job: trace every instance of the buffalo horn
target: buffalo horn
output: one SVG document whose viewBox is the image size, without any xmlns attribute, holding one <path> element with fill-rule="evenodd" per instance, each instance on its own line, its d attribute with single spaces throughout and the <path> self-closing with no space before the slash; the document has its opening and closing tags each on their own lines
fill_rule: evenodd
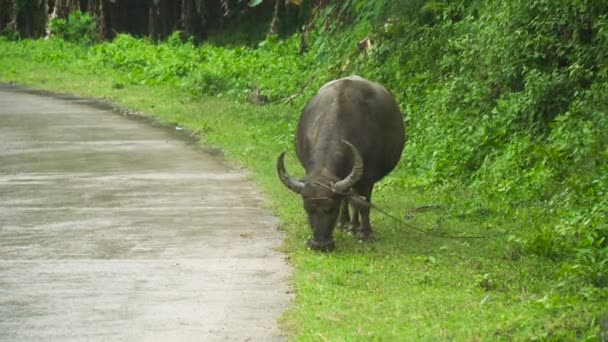
<svg viewBox="0 0 608 342">
<path fill-rule="evenodd" d="M 353 164 L 353 168 L 350 174 L 345 178 L 337 182 L 333 185 L 333 189 L 335 192 L 342 193 L 348 192 L 351 187 L 360 179 L 363 173 L 363 161 L 360 153 L 354 145 L 347 141 L 343 140 L 344 143 L 348 145 L 351 149 L 353 154 L 354 163 Z"/>
<path fill-rule="evenodd" d="M 300 194 L 304 187 L 304 183 L 291 177 L 285 170 L 284 159 L 285 152 L 282 152 L 278 158 L 277 165 L 277 171 L 280 179 L 285 186 L 294 192 Z"/>
</svg>

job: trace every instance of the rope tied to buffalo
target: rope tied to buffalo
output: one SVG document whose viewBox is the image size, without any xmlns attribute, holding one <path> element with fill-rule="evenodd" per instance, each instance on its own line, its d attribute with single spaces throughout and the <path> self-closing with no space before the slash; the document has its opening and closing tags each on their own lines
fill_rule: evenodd
<svg viewBox="0 0 608 342">
<path fill-rule="evenodd" d="M 494 234 L 484 235 L 479 235 L 461 236 L 438 233 L 431 230 L 426 230 L 413 225 L 389 213 L 373 203 L 364 199 L 370 206 L 370 208 L 374 209 L 395 221 L 400 223 L 408 228 L 424 234 L 442 238 L 453 239 L 491 239 L 506 235 L 510 232 L 509 231 L 499 232 Z M 356 195 L 353 193 L 344 193 L 338 192 L 332 185 L 332 181 L 329 185 L 325 184 L 318 179 L 315 179 L 314 183 L 329 190 L 334 194 L 341 195 L 346 197 Z M 436 208 L 439 206 L 426 206 L 420 208 Z M 327 199 L 330 197 L 323 197 L 321 198 L 314 198 L 317 199 Z M 362 195 L 358 197 L 364 198 Z"/>
<path fill-rule="evenodd" d="M 494 238 L 508 234 L 508 231 L 498 233 L 489 235 L 480 235 L 462 236 L 452 235 L 437 233 L 433 231 L 420 228 L 413 225 L 395 216 L 390 214 L 381 208 L 374 204 L 370 202 L 370 207 L 378 211 L 384 215 L 404 225 L 408 228 L 419 232 L 425 234 L 443 238 L 454 239 L 490 239 Z"/>
</svg>

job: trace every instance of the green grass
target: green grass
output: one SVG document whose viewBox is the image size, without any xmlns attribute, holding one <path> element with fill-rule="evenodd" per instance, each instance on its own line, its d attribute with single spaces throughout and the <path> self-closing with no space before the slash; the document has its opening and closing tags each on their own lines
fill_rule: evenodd
<svg viewBox="0 0 608 342">
<path fill-rule="evenodd" d="M 336 233 L 337 251 L 327 254 L 306 250 L 304 242 L 310 234 L 299 199 L 283 187 L 275 175 L 275 159 L 281 151 L 288 151 L 288 168 L 292 173 L 302 174 L 294 158 L 293 133 L 299 113 L 297 108 L 281 105 L 258 106 L 217 97 L 194 97 L 174 87 L 129 84 L 122 81 L 121 76 L 108 69 L 91 70 L 78 63 L 55 64 L 31 59 L 26 55 L 2 53 L 9 43 L 0 45 L 0 80 L 34 88 L 108 99 L 152 116 L 165 123 L 177 123 L 200 134 L 204 143 L 220 147 L 231 160 L 250 169 L 253 177 L 268 198 L 273 211 L 281 220 L 281 228 L 288 233 L 283 248 L 295 269 L 292 281 L 296 296 L 290 308 L 279 321 L 292 339 L 305 341 L 482 340 L 593 340 L 597 338 L 597 308 L 582 301 L 568 302 L 557 298 L 553 291 L 559 277 L 561 263 L 523 252 L 507 242 L 508 234 L 492 239 L 447 239 L 419 233 L 377 212 L 371 214 L 378 242 L 372 245 L 358 243 L 354 238 L 341 232 Z M 441 233 L 475 235 L 498 229 L 504 231 L 524 229 L 532 216 L 503 217 L 495 213 L 487 203 L 488 210 L 463 212 L 452 210 L 452 203 L 470 195 L 462 189 L 415 189 L 406 187 L 402 177 L 413 177 L 402 167 L 397 175 L 389 176 L 378 187 L 374 198 L 377 205 L 417 227 L 434 228 Z M 439 209 L 412 213 L 413 209 L 425 205 L 439 205 Z"/>
</svg>

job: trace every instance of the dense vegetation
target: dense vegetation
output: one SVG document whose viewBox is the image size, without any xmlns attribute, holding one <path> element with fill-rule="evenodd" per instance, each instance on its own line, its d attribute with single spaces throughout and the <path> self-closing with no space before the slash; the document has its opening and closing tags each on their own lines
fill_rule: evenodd
<svg viewBox="0 0 608 342">
<path fill-rule="evenodd" d="M 176 32 L 163 44 L 122 34 L 110 42 L 89 46 L 93 33 L 84 30 L 92 19 L 84 15 L 50 25 L 58 38 L 45 41 L 0 42 L 0 56 L 32 56 L 36 62 L 63 68 L 93 69 L 109 77 L 114 91 L 138 85 L 174 88 L 191 100 L 210 95 L 293 109 L 273 110 L 274 117 L 263 118 L 256 109 L 253 115 L 267 126 L 243 127 L 243 135 L 275 151 L 291 149 L 297 110 L 328 80 L 355 73 L 382 83 L 397 96 L 405 115 L 408 142 L 399 168 L 380 188 L 390 188 L 393 196 L 419 196 L 439 202 L 443 213 L 434 220 L 435 233 L 459 235 L 457 220 L 477 225 L 475 234 L 505 233 L 493 241 L 506 262 L 516 262 L 521 258 L 540 258 L 554 269 L 529 277 L 544 280 L 542 288 L 531 291 L 542 296 L 533 300 L 564 321 L 571 315 L 581 315 L 572 326 L 553 324 L 518 335 L 525 323 L 513 318 L 509 326 L 493 333 L 499 338 L 593 338 L 601 317 L 608 307 L 608 2 L 598 0 L 512 1 L 346 1 L 340 5 L 320 4 L 308 11 L 312 16 L 299 32 L 271 35 L 257 44 L 225 44 L 226 36 L 208 37 L 212 43 L 198 44 Z M 499 281 L 486 272 L 474 280 L 486 290 L 495 289 Z M 314 275 L 295 279 L 305 283 L 320 276 Z M 422 262 L 435 264 L 436 257 L 426 257 Z M 2 80 L 12 79 L 9 70 L 0 76 Z M 397 268 L 392 259 L 386 262 L 386 268 Z"/>
<path fill-rule="evenodd" d="M 232 31 L 238 41 L 243 42 L 243 38 L 262 39 L 266 33 L 280 31 L 297 26 L 309 17 L 312 1 L 294 0 L 156 0 L 0 0 L 0 33 L 9 36 L 27 38 L 38 38 L 46 36 L 48 27 L 54 19 L 67 19 L 72 12 L 86 12 L 93 16 L 95 27 L 93 39 L 98 40 L 113 38 L 120 33 L 126 33 L 136 36 L 146 36 L 156 39 L 164 39 L 174 31 L 179 30 L 200 40 L 220 30 L 225 34 L 236 23 L 241 29 Z M 269 23 L 265 30 L 242 29 L 246 24 L 249 28 L 260 22 Z M 317 2 L 326 2 L 326 0 L 317 0 Z"/>
</svg>

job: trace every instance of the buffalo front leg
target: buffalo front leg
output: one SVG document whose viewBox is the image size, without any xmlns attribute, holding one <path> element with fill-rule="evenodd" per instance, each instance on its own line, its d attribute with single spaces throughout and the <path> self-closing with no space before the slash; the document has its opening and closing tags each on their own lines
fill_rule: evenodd
<svg viewBox="0 0 608 342">
<path fill-rule="evenodd" d="M 350 205 L 349 200 L 345 198 L 341 204 L 341 211 L 338 226 L 340 230 L 347 232 L 350 234 L 359 234 L 360 228 L 359 211 L 356 206 Z M 349 209 L 349 205 L 352 209 L 352 217 L 350 214 Z"/>
<path fill-rule="evenodd" d="M 355 234 L 359 234 L 361 228 L 360 215 L 360 211 L 358 207 L 352 206 L 353 211 L 351 220 L 350 225 L 348 229 L 349 233 Z"/>
<path fill-rule="evenodd" d="M 370 221 L 370 206 L 365 206 L 356 209 L 361 218 L 360 228 L 358 232 L 358 237 L 361 241 L 370 242 L 374 242 L 373 232 Z M 366 199 L 367 201 L 371 203 L 371 199 L 373 187 L 373 184 L 371 187 L 364 189 L 360 192 Z"/>
<path fill-rule="evenodd" d="M 345 231 L 349 229 L 350 214 L 349 213 L 349 206 L 348 199 L 345 198 L 342 200 L 340 213 L 338 227 L 339 229 Z"/>
</svg>

